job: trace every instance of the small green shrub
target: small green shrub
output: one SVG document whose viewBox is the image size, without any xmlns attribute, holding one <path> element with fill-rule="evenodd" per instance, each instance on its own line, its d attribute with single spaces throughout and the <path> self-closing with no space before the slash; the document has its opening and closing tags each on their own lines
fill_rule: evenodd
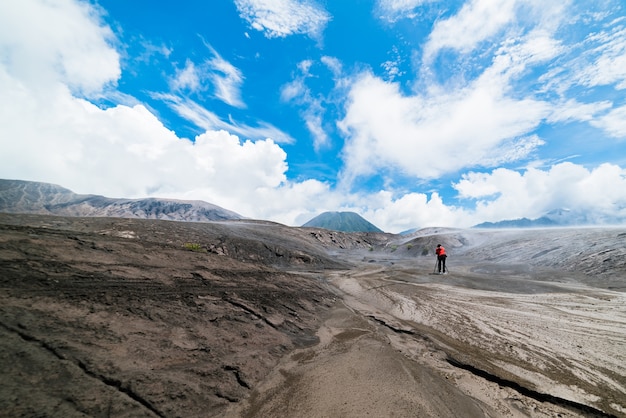
<svg viewBox="0 0 626 418">
<path fill-rule="evenodd" d="M 183 244 L 183 247 L 187 250 L 199 252 L 203 252 L 204 250 L 200 244 L 199 243 L 195 243 L 187 242 Z"/>
<path fill-rule="evenodd" d="M 427 247 L 424 247 L 422 250 L 422 255 L 425 256 L 429 254 L 429 251 Z"/>
</svg>

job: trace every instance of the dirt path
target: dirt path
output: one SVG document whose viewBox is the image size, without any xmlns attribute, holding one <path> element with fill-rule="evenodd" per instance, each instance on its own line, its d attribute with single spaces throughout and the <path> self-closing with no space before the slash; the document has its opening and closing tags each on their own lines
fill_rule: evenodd
<svg viewBox="0 0 626 418">
<path fill-rule="evenodd" d="M 403 355 L 381 327 L 344 305 L 334 308 L 318 334 L 321 343 L 313 348 L 297 350 L 281 362 L 264 383 L 253 394 L 249 402 L 234 410 L 230 416 L 330 417 L 431 416 L 450 416 L 481 417 L 489 407 L 465 395 L 444 377 Z M 437 352 L 424 345 L 424 355 L 439 356 Z"/>
<path fill-rule="evenodd" d="M 318 333 L 320 345 L 296 351 L 284 359 L 248 401 L 232 411 L 232 416 L 332 417 L 390 416 L 487 417 L 535 417 L 626 416 L 626 314 L 624 294 L 567 284 L 526 283 L 529 293 L 471 289 L 461 285 L 472 275 L 458 266 L 456 276 L 420 276 L 400 266 L 385 268 L 368 266 L 362 269 L 335 274 L 329 281 L 343 293 L 343 303 L 334 309 Z M 520 285 L 512 275 L 510 287 L 519 290 Z M 537 286 L 542 292 L 532 292 Z"/>
</svg>

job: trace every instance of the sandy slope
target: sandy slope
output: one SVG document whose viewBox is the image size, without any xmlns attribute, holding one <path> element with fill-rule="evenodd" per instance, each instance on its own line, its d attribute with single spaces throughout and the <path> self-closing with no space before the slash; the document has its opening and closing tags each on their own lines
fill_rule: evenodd
<svg viewBox="0 0 626 418">
<path fill-rule="evenodd" d="M 626 415 L 626 229 L 512 231 L 429 230 L 408 237 L 341 234 L 254 221 L 208 224 L 97 218 L 65 218 L 0 214 L 0 414 L 11 416 L 310 417 L 574 417 Z M 451 275 L 433 275 L 433 248 L 438 241 L 448 247 Z"/>
<path fill-rule="evenodd" d="M 626 294 L 613 288 L 623 289 L 626 277 L 602 263 L 589 263 L 600 252 L 624 252 L 619 240 L 624 230 L 601 230 L 591 231 L 563 230 L 489 233 L 464 231 L 447 237 L 438 234 L 437 240 L 447 240 L 454 254 L 454 243 L 458 241 L 457 258 L 450 257 L 452 274 L 441 276 L 432 274 L 431 258 L 407 259 L 398 249 L 386 255 L 366 254 L 358 268 L 330 275 L 329 280 L 341 293 L 343 302 L 320 330 L 321 345 L 295 352 L 278 366 L 245 407 L 239 406 L 235 415 L 254 416 L 358 417 L 363 416 L 532 416 L 626 416 Z M 560 248 L 562 258 L 547 251 L 533 258 L 534 264 L 521 262 L 544 250 L 536 234 Z M 585 274 L 561 259 L 571 259 L 573 253 L 596 274 Z"/>
</svg>

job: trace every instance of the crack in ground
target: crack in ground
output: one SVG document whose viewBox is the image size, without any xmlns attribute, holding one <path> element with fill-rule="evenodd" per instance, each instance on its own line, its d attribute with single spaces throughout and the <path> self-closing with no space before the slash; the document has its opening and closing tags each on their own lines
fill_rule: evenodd
<svg viewBox="0 0 626 418">
<path fill-rule="evenodd" d="M 243 303 L 233 300 L 229 298 L 222 298 L 222 300 L 230 304 L 239 308 L 261 320 L 269 326 L 274 329 L 278 330 L 278 327 L 274 324 L 267 318 L 261 314 L 258 313 L 254 310 Z"/>
<path fill-rule="evenodd" d="M 585 416 L 618 418 L 616 416 L 603 411 L 588 405 L 533 390 L 526 387 L 514 381 L 508 380 L 471 365 L 459 361 L 448 355 L 447 362 L 453 366 L 468 371 L 474 375 L 504 387 L 512 389 L 525 396 L 541 402 L 545 402 L 575 410 L 575 411 L 584 413 Z"/>
<path fill-rule="evenodd" d="M 545 402 L 564 407 L 583 413 L 587 416 L 599 417 L 616 418 L 616 416 L 603 411 L 588 405 L 530 389 L 516 382 L 502 378 L 498 376 L 476 367 L 462 362 L 455 359 L 448 354 L 446 361 L 453 366 L 468 371 L 474 375 L 504 387 L 512 389 L 525 396 L 541 402 Z M 369 318 L 398 334 L 420 336 L 428 341 L 428 337 L 419 334 L 413 330 L 398 328 L 373 315 L 368 315 Z"/>
<path fill-rule="evenodd" d="M 124 394 L 161 418 L 165 418 L 165 416 L 153 406 L 150 402 L 134 392 L 121 381 L 116 379 L 104 376 L 89 369 L 81 360 L 76 360 L 75 364 L 55 348 L 48 343 L 35 337 L 1 322 L 0 326 L 10 332 L 14 333 L 27 342 L 36 343 L 44 349 L 60 360 L 68 361 L 78 367 L 87 375 Z"/>
<path fill-rule="evenodd" d="M 372 315 L 368 315 L 367 317 L 384 326 L 390 329 L 396 333 L 403 334 L 413 335 L 417 335 L 418 334 L 414 331 L 409 329 L 404 329 L 398 328 L 377 317 Z"/>
<path fill-rule="evenodd" d="M 251 385 L 243 378 L 241 371 L 238 367 L 234 366 L 226 365 L 222 368 L 226 371 L 232 371 L 235 377 L 238 384 L 243 387 L 247 389 L 251 389 Z"/>
</svg>

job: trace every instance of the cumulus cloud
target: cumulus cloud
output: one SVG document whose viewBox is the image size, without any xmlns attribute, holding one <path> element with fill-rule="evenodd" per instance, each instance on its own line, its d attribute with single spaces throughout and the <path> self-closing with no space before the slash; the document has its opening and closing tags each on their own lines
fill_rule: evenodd
<svg viewBox="0 0 626 418">
<path fill-rule="evenodd" d="M 480 173 L 472 172 L 464 175 L 454 187 L 462 198 L 476 200 L 475 219 L 492 220 L 513 219 L 523 217 L 538 217 L 555 208 L 576 208 L 582 211 L 587 211 L 600 219 L 605 216 L 612 219 L 616 216 L 626 217 L 626 170 L 618 166 L 606 163 L 591 169 L 565 161 L 546 170 L 533 168 L 520 172 L 502 168 L 495 169 L 490 173 Z M 610 185 L 611 192 L 607 194 L 607 185 Z"/>
<path fill-rule="evenodd" d="M 0 15 L 17 30 L 34 19 L 55 16 L 60 19 L 49 19 L 46 24 L 28 24 L 30 33 L 18 36 L 5 31 L 7 25 L 1 25 L 0 50 L 5 51 L 0 62 L 0 137 L 2 152 L 0 156 L 0 177 L 50 182 L 62 185 L 80 193 L 95 193 L 112 197 L 183 196 L 187 191 L 195 190 L 194 198 L 208 201 L 238 211 L 242 206 L 240 201 L 250 201 L 250 208 L 258 207 L 257 190 L 280 188 L 287 169 L 286 154 L 274 140 L 258 138 L 282 137 L 280 131 L 269 125 L 254 127 L 225 123 L 193 102 L 176 96 L 167 96 L 182 114 L 208 126 L 206 131 L 191 140 L 180 138 L 143 105 L 117 105 L 103 109 L 76 94 L 101 89 L 119 77 L 119 56 L 109 44 L 115 42 L 109 29 L 102 26 L 95 9 L 87 4 L 59 0 L 54 2 L 40 2 L 2 3 Z M 177 78 L 179 88 L 197 89 L 194 66 L 188 62 Z M 225 132 L 223 128 L 256 139 L 246 140 Z M 229 73 L 228 69 L 215 60 L 214 67 Z M 66 31 L 64 25 L 79 30 L 78 34 Z M 42 51 L 41 42 L 51 51 Z"/>
<path fill-rule="evenodd" d="M 620 137 L 624 134 L 623 109 L 606 100 L 586 103 L 564 98 L 564 92 L 551 90 L 558 82 L 559 72 L 545 73 L 533 82 L 533 88 L 528 89 L 528 75 L 535 71 L 542 75 L 548 63 L 557 62 L 562 65 L 572 59 L 570 47 L 555 37 L 555 31 L 567 18 L 559 15 L 564 6 L 535 1 L 500 0 L 496 1 L 470 0 L 455 15 L 437 22 L 424 48 L 424 66 L 443 49 L 449 48 L 461 54 L 473 51 L 483 41 L 490 41 L 490 51 L 479 58 L 482 64 L 463 73 L 465 66 L 449 80 L 423 79 L 412 94 L 402 91 L 399 84 L 385 81 L 369 72 L 365 72 L 352 80 L 345 108 L 345 117 L 338 123 L 347 139 L 343 154 L 345 164 L 341 178 L 347 185 L 359 177 L 375 176 L 382 171 L 394 171 L 426 180 L 473 167 L 492 167 L 531 159 L 546 141 L 534 131 L 543 123 L 585 121 L 608 132 L 611 136 Z M 617 30 L 611 30 L 610 42 L 603 50 L 622 51 Z M 618 58 L 619 54 L 603 54 L 604 59 Z M 611 81 L 620 82 L 613 70 Z M 611 69 L 619 66 L 607 65 Z"/>
<path fill-rule="evenodd" d="M 200 199 L 234 210 L 253 217 L 258 214 L 255 206 L 262 207 L 258 190 L 278 188 L 286 179 L 287 164 L 285 151 L 271 139 L 250 141 L 219 130 L 207 131 L 190 141 L 179 137 L 167 128 L 143 105 L 131 107 L 119 105 L 104 110 L 84 100 L 74 97 L 65 89 L 58 89 L 53 98 L 48 94 L 44 102 L 37 92 L 18 85 L 4 73 L 0 73 L 0 87 L 12 103 L 10 110 L 0 112 L 0 129 L 3 151 L 0 157 L 0 177 L 50 182 L 62 185 L 78 193 L 92 193 L 115 197 L 137 197 L 156 196 Z"/>
<path fill-rule="evenodd" d="M 421 178 L 434 178 L 466 167 L 511 161 L 512 157 L 522 159 L 543 143 L 534 137 L 527 137 L 527 133 L 538 125 L 547 112 L 545 103 L 530 99 L 514 100 L 506 97 L 487 80 L 480 80 L 465 89 L 432 96 L 408 96 L 401 93 L 397 84 L 385 82 L 365 72 L 352 86 L 346 108 L 346 115 L 339 125 L 348 138 L 344 152 L 345 165 L 344 180 L 349 182 L 360 176 L 370 175 L 380 169 L 389 168 Z"/>
<path fill-rule="evenodd" d="M 381 191 L 371 195 L 362 196 L 362 203 L 367 205 L 363 211 L 365 217 L 376 225 L 382 228 L 387 232 L 398 233 L 417 227 L 431 227 L 445 225 L 462 225 L 467 222 L 467 217 L 462 208 L 446 205 L 438 193 L 434 192 L 429 195 L 424 193 L 407 193 L 395 198 L 390 191 Z"/>
<path fill-rule="evenodd" d="M 102 23 L 98 9 L 93 8 L 89 4 L 70 0 L 57 0 L 49 1 L 25 0 L 23 1 L 4 1 L 0 3 L 0 38 L 2 42 L 2 51 L 0 61 L 8 75 L 23 83 L 34 84 L 40 88 L 44 88 L 55 83 L 62 83 L 78 94 L 90 95 L 99 93 L 106 85 L 115 83 L 120 76 L 119 54 L 112 45 L 116 40 L 110 28 Z"/>
<path fill-rule="evenodd" d="M 620 139 L 626 137 L 626 107 L 605 100 L 598 102 L 568 99 L 560 95 L 552 102 L 515 91 L 513 82 L 528 73 L 532 66 L 562 53 L 565 47 L 551 35 L 547 18 L 541 18 L 540 27 L 498 43 L 486 68 L 463 84 L 431 84 L 411 94 L 369 72 L 346 78 L 340 60 L 327 56 L 320 59 L 332 73 L 337 87 L 348 93 L 344 116 L 339 125 L 345 136 L 343 180 L 349 185 L 354 178 L 392 169 L 419 180 L 464 172 L 462 178 L 453 184 L 463 206 L 446 201 L 441 193 L 402 193 L 392 189 L 353 192 L 315 179 L 290 180 L 284 144 L 293 143 L 292 137 L 271 124 L 251 125 L 224 120 L 195 100 L 194 95 L 213 87 L 216 98 L 235 107 L 244 107 L 240 91 L 244 78 L 238 69 L 214 51 L 211 59 L 200 62 L 186 61 L 170 80 L 170 93 L 153 93 L 152 98 L 166 102 L 174 112 L 202 129 L 194 138 L 181 138 L 166 126 L 148 106 L 114 89 L 122 71 L 113 31 L 102 23 L 100 10 L 91 3 L 66 0 L 22 0 L 0 4 L 0 177 L 52 182 L 82 193 L 94 193 L 112 197 L 162 197 L 206 200 L 250 217 L 300 225 L 325 210 L 354 210 L 384 230 L 396 233 L 413 227 L 446 225 L 469 226 L 483 221 L 539 216 L 556 207 L 576 207 L 602 214 L 626 214 L 626 171 L 609 163 L 592 168 L 564 162 L 543 170 L 534 167 L 519 171 L 501 168 L 480 174 L 476 168 L 528 160 L 547 141 L 532 131 L 543 122 L 586 121 Z M 272 38 L 298 33 L 317 37 L 331 17 L 315 3 L 290 1 L 240 1 L 236 5 L 251 25 Z M 622 90 L 623 31 L 615 21 L 609 29 L 595 33 L 609 44 L 578 62 L 566 79 L 571 85 L 606 86 Z M 428 46 L 434 57 L 443 47 L 465 52 L 505 27 L 511 3 L 500 0 L 504 10 L 485 31 L 468 23 L 469 16 L 492 16 L 486 2 L 474 1 L 455 18 L 468 29 L 468 43 L 454 44 L 437 26 Z M 325 98 L 315 94 L 306 83 L 316 63 L 308 60 L 301 63 L 300 74 L 282 88 L 283 100 L 301 104 L 305 121 L 320 147 L 325 141 L 322 125 Z M 417 0 L 378 2 L 400 10 L 414 10 L 422 4 Z M 93 97 L 124 103 L 105 107 L 94 104 Z M 536 11 L 544 2 L 537 0 L 527 3 Z M 552 75 L 564 75 L 568 60 Z M 168 55 L 172 51 L 160 46 L 158 54 Z"/>
<path fill-rule="evenodd" d="M 297 34 L 304 34 L 316 39 L 320 37 L 323 30 L 330 19 L 330 15 L 319 5 L 311 1 L 287 0 L 234 0 L 241 17 L 247 21 L 253 28 L 264 33 L 267 38 L 279 38 Z"/>
<path fill-rule="evenodd" d="M 586 213 L 590 220 L 600 223 L 626 220 L 626 169 L 608 163 L 589 169 L 577 164 L 562 162 L 544 170 L 531 168 L 522 171 L 500 168 L 485 173 L 477 172 L 466 173 L 453 185 L 461 200 L 471 201 L 471 205 L 452 205 L 444 200 L 437 192 L 423 193 L 416 192 L 397 194 L 390 190 L 383 190 L 371 193 L 346 194 L 337 201 L 329 198 L 329 193 L 320 195 L 322 202 L 335 203 L 341 202 L 340 210 L 349 210 L 358 212 L 371 222 L 388 232 L 398 233 L 416 227 L 443 226 L 469 227 L 485 221 L 496 221 L 526 217 L 537 218 L 552 210 L 562 208 L 574 208 Z M 607 194 L 607 184 L 611 184 L 611 192 Z"/>
</svg>

